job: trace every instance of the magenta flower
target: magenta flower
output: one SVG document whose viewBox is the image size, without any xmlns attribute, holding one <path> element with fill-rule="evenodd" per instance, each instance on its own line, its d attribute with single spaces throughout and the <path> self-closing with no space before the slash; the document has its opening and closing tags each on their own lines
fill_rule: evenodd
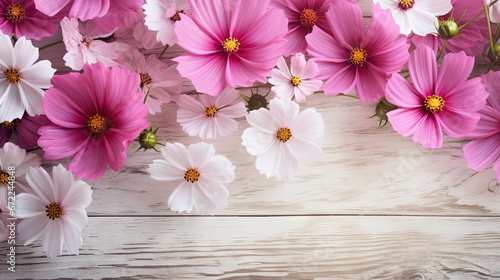
<svg viewBox="0 0 500 280">
<path fill-rule="evenodd" d="M 232 9 L 230 0 L 190 0 L 192 17 L 180 13 L 181 20 L 176 23 L 175 31 L 177 36 L 178 44 L 190 53 L 177 57 L 172 60 L 179 62 L 178 69 L 182 76 L 190 79 L 198 92 L 207 93 L 216 97 L 224 88 L 226 84 L 232 88 L 239 86 L 251 86 L 255 80 L 265 83 L 270 75 L 270 69 L 274 67 L 278 59 L 284 51 L 286 41 L 284 37 L 287 32 L 287 20 L 282 10 L 268 7 L 269 0 L 233 0 Z"/>
<path fill-rule="evenodd" d="M 313 57 L 319 68 L 319 74 L 316 78 L 325 81 L 322 88 L 326 95 L 348 93 L 355 87 L 358 98 L 362 102 L 376 100 L 383 96 L 387 79 L 394 73 L 399 72 L 408 59 L 408 45 L 405 38 L 398 39 L 399 29 L 392 18 L 389 10 L 381 10 L 380 5 L 373 5 L 373 16 L 367 32 L 365 31 L 362 14 L 359 6 L 342 1 L 338 1 L 337 5 L 332 5 L 325 15 L 328 20 L 329 28 L 324 30 L 316 27 L 312 33 L 306 36 L 308 44 L 308 53 Z"/>
<path fill-rule="evenodd" d="M 49 17 L 42 13 L 36 9 L 33 0 L 0 0 L 0 29 L 5 34 L 14 34 L 18 38 L 24 36 L 28 39 L 33 39 L 38 40 L 44 37 L 50 36 L 59 28 L 54 24 L 61 20 L 61 18 Z"/>
<path fill-rule="evenodd" d="M 104 16 L 94 18 L 93 22 L 102 33 L 107 33 L 111 32 L 116 28 L 124 25 L 129 27 L 133 27 L 142 20 L 142 15 L 143 13 L 142 6 L 144 2 L 143 0 L 128 0 L 126 1 L 110 1 L 109 9 Z"/>
<path fill-rule="evenodd" d="M 305 38 L 305 36 L 312 32 L 314 25 L 324 30 L 330 29 L 325 14 L 331 4 L 335 4 L 339 1 L 347 1 L 354 4 L 357 0 L 271 0 L 270 5 L 283 9 L 288 20 L 288 32 L 286 36 L 287 44 L 284 55 L 287 56 L 297 53 L 306 53 L 307 45 Z"/>
<path fill-rule="evenodd" d="M 413 135 L 413 141 L 422 143 L 425 148 L 438 148 L 442 146 L 443 140 L 442 132 L 456 138 L 463 137 L 474 130 L 480 117 L 477 112 L 485 105 L 488 94 L 479 78 L 467 80 L 474 66 L 474 58 L 468 56 L 463 52 L 455 54 L 447 54 L 444 58 L 438 75 L 436 60 L 436 55 L 429 47 L 422 45 L 412 52 L 408 64 L 409 72 L 414 84 L 411 84 L 399 74 L 394 74 L 387 84 L 386 95 L 387 100 L 400 108 L 386 114 L 394 129 L 405 137 Z"/>
<path fill-rule="evenodd" d="M 474 131 L 468 134 L 467 137 L 474 138 L 476 139 L 464 146 L 464 155 L 468 162 L 468 167 L 480 172 L 494 162 L 494 168 L 497 173 L 497 179 L 500 179 L 500 90 L 500 72 L 494 72 L 492 71 L 487 74 L 482 76 L 482 82 L 486 85 L 486 89 L 489 94 L 486 105 L 479 112 L 481 117 Z"/>
<path fill-rule="evenodd" d="M 128 69 L 119 69 L 115 67 L 109 69 L 99 62 L 95 64 L 85 64 L 83 68 L 85 74 L 72 73 L 53 77 L 51 81 L 54 86 L 45 92 L 44 108 L 47 116 L 53 123 L 41 127 L 38 132 L 41 136 L 38 142 L 39 146 L 45 151 L 45 157 L 49 159 L 58 159 L 74 155 L 68 167 L 78 178 L 92 180 L 100 177 L 105 173 L 107 166 L 116 171 L 124 164 L 126 150 L 130 142 L 139 135 L 141 131 L 149 126 L 145 118 L 149 110 L 143 102 L 143 94 L 138 92 L 140 81 L 139 74 L 132 74 Z"/>
<path fill-rule="evenodd" d="M 37 131 L 42 126 L 46 124 L 51 123 L 45 115 L 30 116 L 25 112 L 21 119 L 16 119 L 11 122 L 5 121 L 0 125 L 0 148 L 2 148 L 12 135 L 13 131 L 17 131 L 17 145 L 23 149 L 31 149 L 37 147 L 37 142 L 40 136 Z"/>
<path fill-rule="evenodd" d="M 69 9 L 68 18 L 77 18 L 83 21 L 94 18 L 103 16 L 107 13 L 110 6 L 111 0 L 34 0 L 37 9 L 43 13 L 49 16 L 54 16 L 62 10 Z"/>
</svg>

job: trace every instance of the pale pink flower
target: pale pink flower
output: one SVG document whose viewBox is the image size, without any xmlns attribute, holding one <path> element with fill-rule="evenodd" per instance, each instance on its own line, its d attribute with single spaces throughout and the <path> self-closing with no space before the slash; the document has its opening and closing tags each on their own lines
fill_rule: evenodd
<svg viewBox="0 0 500 280">
<path fill-rule="evenodd" d="M 51 67 L 51 63 L 47 60 L 37 61 L 39 55 L 38 49 L 34 47 L 32 43 L 24 37 L 19 38 L 13 47 L 10 37 L 1 33 L 0 36 L 0 73 L 0 107 L 0 122 L 13 120 L 22 117 L 25 111 L 31 116 L 44 113 L 43 108 L 43 104 L 44 92 L 41 88 L 49 88 L 51 85 L 50 80 L 56 70 Z"/>
<path fill-rule="evenodd" d="M 496 2 L 496 3 L 492 5 L 489 9 L 489 14 L 491 22 L 495 23 L 499 23 L 500 21 L 500 2 Z M 484 4 L 488 4 L 488 5 L 493 1 L 491 0 L 483 0 L 484 2 Z"/>
<path fill-rule="evenodd" d="M 283 54 L 286 42 L 284 38 L 287 32 L 287 20 L 282 10 L 268 7 L 269 0 L 233 0 L 231 8 L 231 0 L 213 1 L 190 0 L 190 5 L 192 17 L 180 13 L 181 20 L 176 23 L 175 31 L 177 35 L 179 45 L 190 53 L 172 59 L 180 63 L 178 69 L 182 76 L 190 79 L 197 91 L 214 96 L 218 95 L 222 91 L 226 84 L 231 88 L 251 86 L 256 80 L 266 84 L 271 68 L 275 66 L 279 57 Z"/>
<path fill-rule="evenodd" d="M 106 34 L 111 32 L 118 27 L 123 26 L 133 27 L 136 23 L 141 21 L 143 12 L 142 8 L 143 0 L 129 0 L 123 1 L 111 0 L 109 8 L 106 14 L 100 17 L 97 17 L 92 20 L 95 25 L 102 33 Z"/>
<path fill-rule="evenodd" d="M 143 17 L 142 21 L 139 21 L 133 28 L 133 36 L 139 43 L 140 41 L 141 46 L 148 50 L 159 47 L 161 46 L 161 42 L 160 42 L 156 39 L 157 37 L 157 31 L 149 30 L 145 24 L 145 20 Z M 145 16 L 144 13 L 143 16 Z"/>
<path fill-rule="evenodd" d="M 227 199 L 229 195 L 227 188 L 223 185 L 232 182 L 235 177 L 234 171 L 235 167 L 226 157 L 219 155 L 214 155 L 215 151 L 213 145 L 202 142 L 196 144 L 192 144 L 187 147 L 179 143 L 166 143 L 166 146 L 161 148 L 161 152 L 164 159 L 158 160 L 154 160 L 147 170 L 151 175 L 154 180 L 180 182 L 168 199 L 168 207 L 173 211 L 180 213 L 184 211 L 188 213 L 195 211 L 204 214 L 214 214 L 216 208 L 227 208 Z"/>
<path fill-rule="evenodd" d="M 291 65 L 289 69 L 283 57 L 278 60 L 277 67 L 271 70 L 272 75 L 267 81 L 273 85 L 272 89 L 278 97 L 291 99 L 294 97 L 297 102 L 304 101 L 306 97 L 312 94 L 316 91 L 320 89 L 321 85 L 323 84 L 321 80 L 314 80 L 319 71 L 317 65 L 312 58 L 306 62 L 305 55 L 298 53 L 291 57 Z"/>
<path fill-rule="evenodd" d="M 22 193 L 17 195 L 16 200 L 16 217 L 25 219 L 18 224 L 18 230 L 20 239 L 24 240 L 26 245 L 30 244 L 43 235 L 42 250 L 47 253 L 47 256 L 53 259 L 62 254 L 62 249 L 64 245 L 68 253 L 78 255 L 79 249 L 82 245 L 81 231 L 86 226 L 88 219 L 85 208 L 89 206 L 92 200 L 92 191 L 90 186 L 82 180 L 77 180 L 72 173 L 60 164 L 52 169 L 52 177 L 41 167 L 34 168 L 30 167 L 29 171 L 26 177 L 28 182 L 32 189 L 31 193 Z"/>
<path fill-rule="evenodd" d="M 307 109 L 299 113 L 299 105 L 291 100 L 274 98 L 269 103 L 269 110 L 264 108 L 252 111 L 246 116 L 247 121 L 252 126 L 244 131 L 242 136 L 243 144 L 246 148 L 248 153 L 254 156 L 257 156 L 255 165 L 261 174 L 266 174 L 267 178 L 275 177 L 279 180 L 289 181 L 298 174 L 298 163 L 301 162 L 308 164 L 313 164 L 322 157 L 322 152 L 320 146 L 314 142 L 323 135 L 324 129 L 323 117 L 313 108 Z"/>
<path fill-rule="evenodd" d="M 326 31 L 318 28 L 306 37 L 308 44 L 308 52 L 318 65 L 319 73 L 316 78 L 324 81 L 323 89 L 326 95 L 348 93 L 355 87 L 357 96 L 361 102 L 377 100 L 383 96 L 388 78 L 394 73 L 399 72 L 409 57 L 408 48 L 405 38 L 399 38 L 398 28 L 391 18 L 388 10 L 381 10 L 379 5 L 372 4 L 373 14 L 369 27 L 366 32 L 360 6 L 343 1 L 339 1 L 336 5 L 332 5 L 326 14 L 330 28 Z"/>
<path fill-rule="evenodd" d="M 86 20 L 104 16 L 109 10 L 111 0 L 34 0 L 37 9 L 43 13 L 50 16 L 54 16 L 61 11 L 65 11 L 69 9 L 68 16 L 70 18 L 77 18 L 83 21 L 87 21 Z"/>
<path fill-rule="evenodd" d="M 387 84 L 386 95 L 387 100 L 400 108 L 386 113 L 394 129 L 405 137 L 413 136 L 413 142 L 420 142 L 426 148 L 440 148 L 443 143 L 443 132 L 452 137 L 458 138 L 463 137 L 474 130 L 481 116 L 477 112 L 485 105 L 488 94 L 485 90 L 485 86 L 481 82 L 480 78 L 467 79 L 474 67 L 474 58 L 466 56 L 464 52 L 447 54 L 444 58 L 438 73 L 436 62 L 436 55 L 428 46 L 422 45 L 411 54 L 408 64 L 409 73 L 414 84 L 411 84 L 399 74 L 394 74 Z"/>
<path fill-rule="evenodd" d="M 400 28 L 400 33 L 407 35 L 412 32 L 417 35 L 422 36 L 436 32 L 436 27 L 438 22 L 437 17 L 446 14 L 452 9 L 451 0 L 374 0 L 374 3 L 380 3 L 382 9 L 388 9 L 390 10 L 395 21 Z"/>
<path fill-rule="evenodd" d="M 162 44 L 171 46 L 177 44 L 177 36 L 174 31 L 176 22 L 181 20 L 179 14 L 190 14 L 189 5 L 188 0 L 146 0 L 146 2 L 143 6 L 145 17 L 145 24 L 149 30 L 157 31 L 156 36 L 157 40 L 162 42 Z"/>
<path fill-rule="evenodd" d="M 36 167 L 40 166 L 41 162 L 39 157 L 35 154 L 31 153 L 27 153 L 26 150 L 22 149 L 18 146 L 12 143 L 8 142 L 0 150 L 0 186 L 8 186 L 8 170 L 9 166 L 15 166 L 15 179 L 16 183 L 15 185 L 17 193 L 28 191 L 29 189 L 28 185 L 25 178 L 29 167 Z"/>
<path fill-rule="evenodd" d="M 12 222 L 7 219 L 11 217 L 10 212 L 10 210 L 6 207 L 10 206 L 8 204 L 8 191 L 7 187 L 3 186 L 0 186 L 0 242 L 6 241 L 9 237 L 11 228 L 7 226 Z"/>
<path fill-rule="evenodd" d="M 179 108 L 177 112 L 177 122 L 181 125 L 183 130 L 191 136 L 199 135 L 203 139 L 215 139 L 218 133 L 223 136 L 228 135 L 237 130 L 237 122 L 232 118 L 237 118 L 245 116 L 247 112 L 244 102 L 233 103 L 239 96 L 239 91 L 227 87 L 216 97 L 205 95 L 197 95 L 195 96 L 181 95 L 178 104 Z"/>
</svg>

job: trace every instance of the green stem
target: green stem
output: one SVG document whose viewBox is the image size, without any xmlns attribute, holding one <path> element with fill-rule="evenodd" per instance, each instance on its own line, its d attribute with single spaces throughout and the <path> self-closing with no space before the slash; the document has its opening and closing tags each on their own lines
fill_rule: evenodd
<svg viewBox="0 0 500 280">
<path fill-rule="evenodd" d="M 26 150 L 26 152 L 30 152 L 38 150 L 41 150 L 42 148 L 38 146 L 36 147 L 35 147 L 31 149 Z"/>
<path fill-rule="evenodd" d="M 473 21 L 483 13 L 485 12 L 485 9 L 484 9 L 480 12 L 470 20 L 463 25 L 458 28 L 458 32 L 459 31 L 464 27 Z M 487 6 L 488 6 L 488 8 L 494 4 L 498 1 L 500 0 L 495 0 L 489 4 L 490 5 L 486 4 L 484 5 Z"/>
<path fill-rule="evenodd" d="M 484 4 L 484 9 L 485 11 L 488 24 L 488 28 L 490 41 L 490 45 L 492 53 L 495 58 L 497 57 L 495 51 L 493 47 L 493 41 L 491 29 L 491 25 L 489 17 L 489 6 L 488 4 Z"/>
<path fill-rule="evenodd" d="M 168 49 L 169 45 L 168 44 L 166 45 L 165 46 L 163 50 L 158 59 L 160 59 L 161 60 L 163 56 L 167 49 Z"/>
<path fill-rule="evenodd" d="M 148 88 L 148 90 L 145 96 L 143 103 L 145 104 L 151 89 L 151 88 L 152 87 Z"/>
<path fill-rule="evenodd" d="M 436 61 L 438 61 L 443 53 L 448 41 L 448 39 L 445 39 L 444 44 L 441 50 L 440 51 L 439 55 L 437 56 Z"/>
<path fill-rule="evenodd" d="M 59 40 L 59 41 L 54 42 L 46 45 L 39 48 L 39 50 L 42 50 L 58 44 L 63 43 L 63 40 Z"/>
<path fill-rule="evenodd" d="M 275 85 L 269 84 L 262 84 L 258 85 L 249 87 L 239 87 L 235 88 L 236 90 L 251 89 L 256 88 L 267 87 L 269 88 Z"/>
<path fill-rule="evenodd" d="M 354 95 L 340 93 L 340 94 L 337 95 L 340 96 L 344 96 L 352 98 L 358 99 L 358 97 Z"/>
</svg>

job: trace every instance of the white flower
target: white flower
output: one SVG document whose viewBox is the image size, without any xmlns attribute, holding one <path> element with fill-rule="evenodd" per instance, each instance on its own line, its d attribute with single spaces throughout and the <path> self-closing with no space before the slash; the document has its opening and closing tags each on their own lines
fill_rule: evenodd
<svg viewBox="0 0 500 280">
<path fill-rule="evenodd" d="M 246 117 L 248 122 L 252 127 L 246 129 L 242 136 L 243 144 L 251 155 L 257 156 L 255 165 L 261 174 L 265 174 L 269 178 L 276 176 L 278 180 L 290 181 L 298 172 L 298 162 L 302 162 L 308 164 L 314 164 L 322 155 L 321 148 L 313 141 L 323 135 L 324 125 L 321 115 L 312 108 L 307 109 L 299 113 L 299 105 L 292 101 L 285 99 L 281 99 L 273 98 L 269 104 L 269 110 L 262 108 L 256 111 L 252 111 Z"/>
<path fill-rule="evenodd" d="M 44 92 L 41 88 L 49 88 L 51 85 L 50 81 L 56 70 L 51 67 L 51 63 L 47 60 L 40 61 L 35 63 L 39 56 L 38 49 L 34 47 L 30 40 L 26 40 L 24 36 L 19 39 L 13 47 L 10 37 L 0 32 L 0 73 L 0 107 L 0 122 L 7 121 L 11 121 L 17 118 L 22 119 L 25 109 L 30 116 L 44 113 L 43 104 Z"/>
<path fill-rule="evenodd" d="M 216 208 L 227 208 L 227 199 L 229 195 L 228 191 L 223 184 L 232 182 L 235 177 L 234 170 L 236 169 L 226 157 L 218 155 L 214 155 L 215 151 L 213 145 L 202 142 L 196 144 L 192 144 L 187 148 L 183 145 L 179 143 L 168 143 L 160 149 L 164 159 L 158 160 L 154 160 L 147 170 L 151 175 L 154 180 L 163 181 L 180 181 L 180 183 L 170 196 L 168 200 L 168 206 L 172 211 L 181 212 L 185 211 L 189 213 L 193 210 L 200 213 L 213 214 Z"/>
<path fill-rule="evenodd" d="M 10 212 L 8 208 L 7 209 L 8 203 L 8 191 L 7 187 L 1 186 L 0 187 L 0 242 L 7 240 L 9 236 L 10 228 L 6 226 L 10 224 L 8 219 L 6 218 L 10 218 Z"/>
<path fill-rule="evenodd" d="M 239 97 L 239 91 L 226 87 L 219 96 L 215 97 L 204 94 L 197 95 L 198 101 L 194 96 L 181 95 L 178 104 L 179 108 L 177 112 L 177 122 L 181 125 L 183 130 L 191 136 L 199 135 L 202 139 L 211 139 L 216 138 L 218 132 L 223 136 L 228 135 L 237 129 L 237 123 L 233 118 L 243 117 L 248 113 L 243 102 L 239 102 L 235 104 L 231 104 L 235 99 Z"/>
<path fill-rule="evenodd" d="M 275 93 L 277 97 L 291 99 L 294 95 L 297 102 L 305 100 L 306 96 L 311 95 L 320 88 L 322 84 L 322 80 L 312 80 L 319 72 L 317 64 L 311 59 L 306 62 L 305 55 L 298 53 L 291 57 L 291 66 L 289 70 L 284 57 L 280 57 L 277 64 L 278 69 L 275 68 L 271 70 L 272 76 L 268 80 L 268 82 L 275 86 L 271 88 Z"/>
<path fill-rule="evenodd" d="M 41 163 L 40 158 L 36 154 L 30 153 L 25 153 L 27 151 L 12 143 L 8 142 L 0 149 L 0 186 L 8 186 L 8 170 L 9 166 L 15 166 L 15 189 L 16 193 L 26 192 L 30 190 L 25 177 L 28 172 L 29 167 L 39 167 Z"/>
<path fill-rule="evenodd" d="M 174 31 L 176 21 L 180 20 L 179 13 L 187 14 L 189 10 L 189 5 L 188 0 L 146 0 L 146 2 L 143 6 L 145 16 L 145 23 L 149 30 L 158 31 L 156 36 L 157 40 L 162 42 L 162 44 L 171 46 L 177 43 L 177 37 Z"/>
<path fill-rule="evenodd" d="M 35 168 L 31 167 L 26 177 L 28 182 L 32 189 L 32 193 L 22 193 L 16 196 L 16 217 L 25 219 L 18 224 L 19 238 L 25 241 L 25 245 L 30 244 L 43 235 L 42 250 L 47 252 L 47 256 L 54 259 L 58 255 L 62 255 L 63 244 L 69 254 L 78 254 L 79 249 L 82 245 L 81 231 L 86 225 L 88 220 L 85 208 L 90 204 L 92 200 L 91 196 L 92 192 L 90 186 L 82 180 L 77 180 L 72 172 L 68 171 L 60 164 L 52 169 L 52 179 L 42 167 Z"/>
<path fill-rule="evenodd" d="M 382 9 L 390 9 L 394 19 L 400 28 L 400 33 L 406 35 L 412 32 L 417 35 L 422 36 L 437 32 L 436 27 L 438 24 L 437 16 L 445 15 L 452 9 L 451 0 L 374 0 L 374 3 L 380 3 Z"/>
<path fill-rule="evenodd" d="M 489 15 L 491 22 L 495 23 L 499 23 L 500 21 L 500 1 L 499 1 L 490 6 L 489 9 Z M 489 0 L 484 0 L 484 4 L 488 4 L 488 5 L 493 1 Z"/>
</svg>

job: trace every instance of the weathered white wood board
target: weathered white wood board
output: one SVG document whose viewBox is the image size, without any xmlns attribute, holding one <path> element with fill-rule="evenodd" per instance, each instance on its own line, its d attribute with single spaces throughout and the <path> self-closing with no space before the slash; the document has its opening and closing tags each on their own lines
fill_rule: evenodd
<svg viewBox="0 0 500 280">
<path fill-rule="evenodd" d="M 196 217 L 90 218 L 89 225 L 83 232 L 84 243 L 79 256 L 64 256 L 52 261 L 41 254 L 41 243 L 18 248 L 16 273 L 1 272 L 10 279 L 32 278 L 41 279 L 68 278 L 93 279 L 291 279 L 471 279 L 500 279 L 500 270 L 498 255 L 500 251 L 500 218 L 478 218 L 355 216 L 303 217 Z"/>
</svg>

